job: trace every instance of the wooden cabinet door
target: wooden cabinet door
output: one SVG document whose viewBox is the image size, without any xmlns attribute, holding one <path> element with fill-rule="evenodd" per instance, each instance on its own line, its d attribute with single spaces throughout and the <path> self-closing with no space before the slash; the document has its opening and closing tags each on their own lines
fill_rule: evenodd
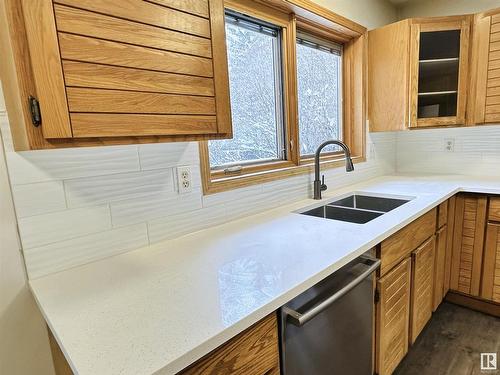
<svg viewBox="0 0 500 375">
<path fill-rule="evenodd" d="M 433 308 L 433 285 L 435 242 L 434 236 L 412 253 L 412 282 L 411 299 L 410 322 L 410 342 L 413 344 L 431 317 Z"/>
<path fill-rule="evenodd" d="M 496 9 L 485 13 L 476 15 L 474 22 L 473 49 L 472 53 L 471 70 L 472 76 L 470 88 L 472 101 L 468 108 L 472 118 L 468 121 L 472 124 L 492 123 L 496 123 L 500 122 L 500 10 Z"/>
<path fill-rule="evenodd" d="M 445 267 L 444 271 L 444 275 L 443 296 L 447 294 L 450 288 L 451 274 L 452 257 L 453 249 L 453 239 L 455 223 L 455 214 L 456 200 L 456 196 L 449 198 L 448 203 L 447 233 L 446 246 Z"/>
<path fill-rule="evenodd" d="M 481 296 L 482 298 L 500 303 L 500 223 L 488 223 L 484 253 L 484 260 L 482 277 Z"/>
<path fill-rule="evenodd" d="M 159 136 L 200 136 L 231 135 L 231 126 L 223 0 L 197 0 L 193 1 L 153 0 L 149 1 L 131 0 L 116 1 L 110 0 L 22 0 L 25 24 L 32 63 L 37 97 L 40 104 L 43 134 L 45 138 L 89 138 Z"/>
<path fill-rule="evenodd" d="M 255 375 L 280 374 L 278 343 L 277 316 L 273 313 L 260 321 L 250 328 L 229 341 L 206 356 L 187 369 L 180 372 L 178 375 L 207 375 L 211 374 L 224 375 Z"/>
<path fill-rule="evenodd" d="M 444 227 L 440 228 L 436 234 L 436 247 L 434 261 L 433 305 L 433 311 L 435 311 L 442 301 L 444 297 L 444 284 L 445 278 L 446 258 L 447 236 L 448 228 L 446 224 Z"/>
<path fill-rule="evenodd" d="M 480 284 L 482 264 L 482 258 L 486 220 L 487 197 L 478 195 L 466 194 L 459 194 L 456 199 L 455 210 L 455 220 L 451 272 L 450 289 L 459 292 L 474 296 L 478 296 L 480 291 Z"/>
<path fill-rule="evenodd" d="M 377 282 L 377 288 L 379 299 L 377 306 L 376 335 L 376 372 L 380 375 L 390 375 L 394 370 L 408 351 L 409 313 L 410 313 L 411 263 L 410 258 L 407 258 L 389 272 Z"/>
<path fill-rule="evenodd" d="M 426 20 L 421 19 L 414 21 L 411 27 L 410 48 L 410 127 L 421 127 L 465 124 L 469 56 L 469 47 L 471 16 L 456 16 L 454 17 L 445 17 L 437 20 L 430 18 Z"/>
</svg>

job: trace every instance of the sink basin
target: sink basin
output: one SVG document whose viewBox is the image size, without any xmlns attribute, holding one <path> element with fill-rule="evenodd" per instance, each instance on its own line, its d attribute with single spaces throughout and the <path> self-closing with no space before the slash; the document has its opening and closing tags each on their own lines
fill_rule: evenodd
<svg viewBox="0 0 500 375">
<path fill-rule="evenodd" d="M 372 196 L 355 194 L 343 198 L 329 203 L 329 205 L 346 207 L 382 212 L 388 212 L 408 202 L 409 200 L 390 198 Z"/>
<path fill-rule="evenodd" d="M 365 210 L 351 209 L 353 208 L 338 207 L 329 205 L 325 205 L 312 209 L 308 211 L 302 212 L 302 214 L 312 216 L 343 221 L 355 223 L 359 224 L 363 224 L 368 222 L 382 215 L 382 212 L 377 212 Z"/>
<path fill-rule="evenodd" d="M 305 215 L 348 222 L 360 224 L 364 224 L 408 202 L 410 200 L 392 197 L 382 197 L 355 193 L 330 202 L 322 206 L 312 208 L 299 213 Z"/>
</svg>

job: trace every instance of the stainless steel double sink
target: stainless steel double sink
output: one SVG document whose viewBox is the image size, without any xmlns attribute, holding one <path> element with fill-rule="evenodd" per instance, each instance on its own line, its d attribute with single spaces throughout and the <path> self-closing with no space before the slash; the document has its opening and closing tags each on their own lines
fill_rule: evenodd
<svg viewBox="0 0 500 375">
<path fill-rule="evenodd" d="M 360 224 L 364 224 L 410 201 L 411 198 L 406 199 L 391 197 L 385 197 L 368 195 L 360 193 L 355 193 L 333 201 L 321 206 L 306 210 L 298 213 L 305 215 L 354 223 Z"/>
</svg>

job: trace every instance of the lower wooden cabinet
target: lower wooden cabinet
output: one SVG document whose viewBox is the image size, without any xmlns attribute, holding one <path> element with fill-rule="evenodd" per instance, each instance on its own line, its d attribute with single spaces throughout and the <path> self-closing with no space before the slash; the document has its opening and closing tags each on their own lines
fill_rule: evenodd
<svg viewBox="0 0 500 375">
<path fill-rule="evenodd" d="M 483 269 L 482 280 L 481 297 L 485 299 L 500 303 L 500 223 L 488 223 L 484 253 Z"/>
<path fill-rule="evenodd" d="M 412 345 L 431 317 L 433 309 L 433 295 L 434 263 L 435 237 L 433 236 L 412 253 L 412 282 L 411 299 L 410 332 L 410 342 Z"/>
<path fill-rule="evenodd" d="M 411 259 L 407 258 L 389 272 L 377 282 L 377 289 L 379 297 L 377 305 L 377 314 L 376 335 L 377 339 L 376 360 L 376 372 L 380 375 L 390 375 L 394 370 L 407 352 L 409 343 L 408 339 L 409 327 L 410 306 L 411 274 Z"/>
<path fill-rule="evenodd" d="M 465 194 L 459 194 L 456 199 L 455 216 L 455 222 L 451 271 L 450 289 L 456 291 L 473 296 L 479 296 L 480 289 L 483 249 L 487 210 L 487 197 L 483 195 Z"/>
<path fill-rule="evenodd" d="M 445 290 L 444 283 L 445 285 L 446 263 L 447 237 L 448 235 L 448 227 L 449 226 L 445 225 L 437 231 L 436 236 L 436 241 L 434 261 L 434 275 L 433 298 L 433 306 L 432 310 L 435 311 L 442 301 L 445 294 Z"/>
<path fill-rule="evenodd" d="M 211 374 L 224 375 L 279 375 L 280 371 L 279 362 L 277 316 L 273 313 L 213 351 L 190 367 L 177 374 L 180 375 L 207 375 Z"/>
</svg>

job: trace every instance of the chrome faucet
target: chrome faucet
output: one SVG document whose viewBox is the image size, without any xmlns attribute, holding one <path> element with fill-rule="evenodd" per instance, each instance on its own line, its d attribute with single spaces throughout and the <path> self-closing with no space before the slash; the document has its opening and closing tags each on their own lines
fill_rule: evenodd
<svg viewBox="0 0 500 375">
<path fill-rule="evenodd" d="M 314 199 L 318 200 L 322 199 L 321 192 L 327 189 L 327 186 L 324 182 L 324 175 L 322 175 L 322 180 L 320 180 L 320 154 L 323 148 L 327 146 L 332 144 L 340 146 L 343 150 L 345 155 L 346 161 L 346 171 L 350 172 L 354 170 L 354 166 L 350 154 L 350 150 L 348 146 L 344 143 L 338 140 L 330 140 L 321 144 L 317 149 L 315 155 L 315 169 L 314 192 Z"/>
</svg>

